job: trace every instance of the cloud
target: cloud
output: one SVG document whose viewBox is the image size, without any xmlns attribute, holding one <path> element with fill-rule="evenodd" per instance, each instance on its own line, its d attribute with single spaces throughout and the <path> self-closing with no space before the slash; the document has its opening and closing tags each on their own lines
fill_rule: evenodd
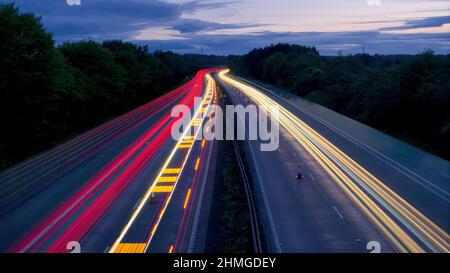
<svg viewBox="0 0 450 273">
<path fill-rule="evenodd" d="M 106 0 L 84 1 L 78 6 L 68 6 L 64 0 L 41 0 L 37 1 L 19 0 L 15 1 L 22 11 L 32 12 L 41 16 L 44 23 L 48 30 L 53 33 L 57 41 L 71 40 L 91 38 L 95 39 L 128 38 L 138 31 L 147 28 L 154 26 L 159 26 L 169 21 L 177 20 L 182 15 L 183 11 L 181 5 L 156 0 L 152 1 L 138 0 L 127 1 L 119 0 Z"/>
<path fill-rule="evenodd" d="M 180 19 L 171 26 L 176 29 L 182 33 L 191 33 L 203 31 L 221 30 L 228 29 L 238 29 L 251 27 L 262 26 L 261 24 L 225 24 L 210 22 L 194 19 Z"/>
<path fill-rule="evenodd" d="M 21 0 L 14 1 L 24 10 L 32 11 L 47 18 L 64 16 L 70 18 L 89 18 L 96 17 L 105 20 L 116 18 L 125 18 L 129 19 L 133 18 L 137 21 L 152 19 L 177 18 L 181 15 L 182 10 L 180 5 L 156 0 L 151 1 L 139 0 L 131 0 L 127 1 L 119 0 L 105 0 L 83 1 L 82 5 L 70 6 L 63 0 L 41 0 L 37 1 Z"/>
<path fill-rule="evenodd" d="M 193 19 L 181 19 L 182 15 L 200 9 L 216 9 L 235 2 L 217 2 L 191 1 L 180 4 L 167 2 L 159 0 L 127 0 L 106 0 L 84 1 L 78 6 L 70 6 L 63 0 L 41 0 L 37 1 L 17 0 L 16 4 L 20 7 L 21 11 L 32 12 L 40 16 L 48 30 L 53 33 L 57 41 L 73 40 L 90 38 L 95 39 L 113 39 L 117 38 L 128 39 L 135 37 L 141 33 L 153 29 L 171 29 L 182 32 L 192 32 L 210 29 L 229 28 L 238 28 L 243 25 L 211 23 Z M 164 36 L 169 40 L 172 36 Z"/>
<path fill-rule="evenodd" d="M 207 1 L 209 2 L 203 1 L 191 1 L 181 4 L 183 11 L 187 13 L 192 13 L 198 10 L 218 9 L 227 7 L 228 6 L 236 4 L 242 2 L 240 1 L 233 1 L 219 2 L 215 2 Z"/>
<path fill-rule="evenodd" d="M 401 53 L 408 54 L 415 54 L 422 51 L 427 48 L 435 48 L 437 53 L 446 54 L 450 48 L 450 44 L 445 34 L 419 34 L 397 35 L 375 31 L 360 31 L 358 32 L 257 32 L 246 35 L 190 35 L 188 39 L 180 41 L 160 40 L 136 41 L 139 43 L 148 44 L 152 49 L 173 50 L 182 53 L 200 53 L 201 49 L 206 54 L 228 55 L 233 54 L 244 54 L 256 47 L 262 47 L 275 43 L 292 43 L 310 46 L 315 46 L 321 54 L 330 55 L 336 55 L 339 50 L 342 50 L 344 54 L 350 54 L 361 53 L 363 45 L 367 53 L 376 54 L 397 54 Z"/>
<path fill-rule="evenodd" d="M 222 23 L 205 21 L 192 16 L 188 19 L 182 15 L 189 13 L 193 14 L 197 11 L 224 8 L 238 1 L 205 1 L 197 0 L 181 3 L 168 2 L 160 0 L 84 0 L 80 6 L 68 6 L 65 0 L 17 0 L 16 2 L 22 11 L 29 11 L 41 16 L 46 28 L 53 33 L 56 41 L 60 43 L 69 40 L 95 39 L 100 41 L 108 39 L 123 39 L 149 45 L 151 49 L 173 50 L 182 53 L 199 53 L 202 48 L 204 53 L 224 55 L 233 54 L 243 54 L 254 48 L 281 42 L 294 43 L 317 47 L 322 54 L 335 54 L 341 49 L 347 54 L 360 52 L 364 45 L 367 52 L 388 54 L 397 53 L 409 53 L 414 54 L 426 48 L 433 48 L 439 53 L 448 53 L 450 47 L 448 33 L 394 33 L 390 31 L 401 31 L 410 29 L 440 27 L 450 21 L 450 16 L 431 17 L 422 19 L 412 19 L 404 21 L 405 25 L 365 31 L 319 32 L 280 32 L 270 31 L 271 26 L 255 23 Z M 268 31 L 255 31 L 255 29 L 264 29 Z"/>
<path fill-rule="evenodd" d="M 450 16 L 438 16 L 436 17 L 429 17 L 421 19 L 412 19 L 404 21 L 404 25 L 400 26 L 382 28 L 381 30 L 387 31 L 396 30 L 408 30 L 412 29 L 425 28 L 440 27 L 444 25 L 445 24 L 450 23 Z"/>
<path fill-rule="evenodd" d="M 184 53 L 199 53 L 201 49 L 206 54 L 216 54 L 220 55 L 237 54 L 244 54 L 256 47 L 262 47 L 274 43 L 293 43 L 314 46 L 323 54 L 330 55 L 334 55 L 341 50 L 346 54 L 350 54 L 361 53 L 363 46 L 366 52 L 373 54 L 377 53 L 382 54 L 415 54 L 422 51 L 427 48 L 433 48 L 438 54 L 449 54 L 450 44 L 448 33 L 391 33 L 384 31 L 384 29 L 364 31 L 320 32 L 276 32 L 268 31 L 250 32 L 245 35 L 237 34 L 223 34 L 211 32 L 207 34 L 198 31 L 205 28 L 199 27 L 197 28 L 193 27 L 191 29 L 196 31 L 188 31 L 184 32 L 180 30 L 187 39 L 182 41 L 140 41 L 149 44 L 152 48 L 174 50 Z M 448 22 L 448 17 L 431 17 L 418 20 L 408 20 L 402 28 L 420 28 L 441 26 Z M 201 24 L 208 23 L 203 21 Z M 216 29 L 220 29 L 219 25 Z"/>
</svg>

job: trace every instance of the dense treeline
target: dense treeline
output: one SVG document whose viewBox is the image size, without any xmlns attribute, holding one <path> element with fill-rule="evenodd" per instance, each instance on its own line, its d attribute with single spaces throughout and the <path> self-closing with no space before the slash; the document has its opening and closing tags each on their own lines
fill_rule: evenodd
<svg viewBox="0 0 450 273">
<path fill-rule="evenodd" d="M 150 53 L 147 47 L 120 41 L 108 41 L 101 43 L 92 41 L 70 42 L 55 47 L 52 35 L 45 30 L 39 18 L 30 13 L 22 14 L 13 4 L 0 5 L 0 71 L 0 169 L 50 147 L 70 137 L 159 96 L 166 91 L 178 85 L 203 65 L 196 56 L 183 56 L 168 52 Z M 202 58 L 208 62 L 210 58 Z"/>
<path fill-rule="evenodd" d="M 450 160 L 450 55 L 436 56 L 430 49 L 414 56 L 397 55 L 387 56 L 360 54 L 349 56 L 325 57 L 319 55 L 315 48 L 285 44 L 279 44 L 253 50 L 243 57 L 235 58 L 231 67 L 241 73 L 288 90 L 293 93 L 313 101 L 393 135 Z"/>
<path fill-rule="evenodd" d="M 22 13 L 12 4 L 0 5 L 0 169 L 53 146 L 73 136 L 159 96 L 184 81 L 202 67 L 229 64 L 234 71 L 273 84 L 403 139 L 450 160 L 450 56 L 436 56 L 429 50 L 415 56 L 398 55 L 388 56 L 361 54 L 350 56 L 324 57 L 319 55 L 315 48 L 285 44 L 280 44 L 254 50 L 243 56 L 225 56 L 181 55 L 170 52 L 150 52 L 148 47 L 117 40 L 100 43 L 92 41 L 70 42 L 55 46 L 52 35 L 45 30 L 39 18 L 29 13 Z"/>
</svg>

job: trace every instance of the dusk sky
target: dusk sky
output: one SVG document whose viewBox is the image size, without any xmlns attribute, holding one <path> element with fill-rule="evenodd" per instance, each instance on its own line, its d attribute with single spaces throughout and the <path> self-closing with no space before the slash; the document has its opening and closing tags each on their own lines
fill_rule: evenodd
<svg viewBox="0 0 450 273">
<path fill-rule="evenodd" d="M 68 5 L 66 0 L 21 0 L 16 2 L 22 11 L 30 11 L 40 15 L 47 29 L 53 33 L 56 42 L 92 39 L 100 41 L 108 39 L 121 39 L 149 45 L 151 50 L 161 49 L 184 53 L 199 53 L 224 55 L 245 53 L 254 48 L 281 42 L 293 43 L 314 46 L 323 54 L 334 55 L 340 50 L 345 54 L 361 52 L 364 45 L 366 53 L 393 54 L 402 53 L 415 54 L 428 47 L 441 54 L 448 54 L 450 47 L 450 0 L 244 0 L 192 1 L 160 0 L 81 0 L 81 5 Z"/>
</svg>

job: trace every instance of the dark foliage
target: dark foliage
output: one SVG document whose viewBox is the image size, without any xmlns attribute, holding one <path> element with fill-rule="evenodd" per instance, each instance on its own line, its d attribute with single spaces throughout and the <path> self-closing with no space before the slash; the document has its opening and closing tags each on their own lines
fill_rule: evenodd
<svg viewBox="0 0 450 273">
<path fill-rule="evenodd" d="M 286 89 L 292 92 L 394 135 L 448 159 L 450 158 L 450 76 L 450 56 L 436 56 L 429 50 L 415 56 L 402 55 L 388 56 L 361 54 L 350 56 L 328 57 L 320 56 L 315 48 L 285 44 L 279 44 L 253 50 L 246 55 L 225 57 L 196 55 L 180 55 L 170 52 L 159 51 L 152 54 L 147 47 L 116 40 L 99 43 L 92 41 L 71 42 L 55 47 L 51 34 L 45 30 L 39 18 L 29 13 L 21 14 L 13 4 L 0 5 L 0 120 L 0 169 L 53 146 L 77 134 L 157 97 L 184 81 L 201 68 L 229 64 L 234 72 L 251 76 Z"/>
<path fill-rule="evenodd" d="M 186 57 L 169 52 L 150 53 L 147 47 L 120 41 L 107 41 L 102 44 L 92 41 L 71 42 L 55 47 L 51 34 L 45 30 L 39 18 L 29 13 L 23 14 L 12 4 L 0 5 L 0 132 L 0 169 L 5 167 L 43 150 L 47 149 L 68 138 L 99 124 L 104 121 L 141 105 L 178 85 L 203 65 L 195 63 L 196 58 Z"/>
<path fill-rule="evenodd" d="M 437 56 L 429 49 L 415 56 L 401 55 L 386 56 L 361 54 L 351 56 L 325 57 L 319 55 L 315 49 L 296 45 L 281 44 L 253 50 L 243 57 L 234 58 L 231 65 L 233 70 L 288 90 L 293 93 L 313 101 L 393 135 L 445 158 L 450 159 L 450 69 L 450 55 Z"/>
</svg>

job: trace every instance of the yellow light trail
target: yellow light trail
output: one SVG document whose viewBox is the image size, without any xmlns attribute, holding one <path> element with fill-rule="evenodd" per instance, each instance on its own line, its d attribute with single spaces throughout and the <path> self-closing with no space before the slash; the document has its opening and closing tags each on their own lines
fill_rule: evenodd
<svg viewBox="0 0 450 273">
<path fill-rule="evenodd" d="M 164 169 L 163 173 L 166 174 L 178 174 L 180 172 L 180 168 L 167 168 L 165 169 Z"/>
<path fill-rule="evenodd" d="M 152 191 L 152 192 L 156 193 L 165 192 L 170 192 L 172 191 L 174 187 L 172 186 L 155 186 Z"/>
<path fill-rule="evenodd" d="M 115 251 L 115 253 L 138 253 L 142 252 L 145 247 L 145 244 L 143 243 L 121 243 L 117 248 Z"/>
<path fill-rule="evenodd" d="M 187 206 L 187 204 L 188 204 L 191 192 L 191 189 L 189 188 L 186 195 L 185 201 L 183 207 L 185 210 Z"/>
<path fill-rule="evenodd" d="M 157 227 L 157 223 L 156 225 L 155 223 L 151 231 L 151 234 L 152 236 L 155 232 Z M 144 251 L 145 253 L 145 250 Z"/>
<path fill-rule="evenodd" d="M 202 117 L 201 108 L 198 108 L 194 114 L 193 117 L 181 137 L 177 142 L 169 155 L 165 161 L 160 171 L 151 185 L 146 192 L 136 208 L 133 212 L 129 220 L 122 230 L 120 234 L 108 252 L 113 253 L 122 241 L 125 236 L 142 210 L 149 199 L 154 189 L 160 178 L 173 158 L 179 147 L 182 142 L 186 141 L 186 139 L 195 139 L 200 132 L 200 127 L 196 126 L 195 136 L 187 136 L 193 126 L 195 121 L 197 124 L 199 117 Z M 174 191 L 172 190 L 171 191 L 160 213 L 157 221 L 154 225 L 147 241 L 146 246 L 143 252 L 145 252 L 149 245 L 167 207 L 172 197 Z M 207 88 L 205 89 L 208 92 L 202 102 L 204 104 L 207 98 L 206 97 L 212 93 L 214 88 L 214 81 L 208 73 L 205 77 L 207 81 Z M 187 152 L 179 173 L 181 174 L 185 166 L 193 147 L 191 144 Z M 180 176 L 178 176 L 172 188 L 174 189 L 178 183 Z M 211 107 L 211 101 L 209 101 L 208 107 Z"/>
<path fill-rule="evenodd" d="M 200 161 L 200 157 L 198 157 L 195 164 L 195 168 L 194 168 L 196 172 L 198 169 Z"/>
<path fill-rule="evenodd" d="M 161 176 L 160 178 L 159 176 L 158 182 L 175 182 L 178 178 L 178 176 Z"/>
<path fill-rule="evenodd" d="M 301 144 L 371 221 L 386 237 L 399 252 L 426 252 L 392 217 L 396 219 L 426 246 L 433 252 L 450 252 L 449 242 L 450 236 L 441 228 L 416 209 L 368 171 L 298 118 L 279 104 L 254 88 L 226 76 L 227 70 L 218 74 L 222 80 L 236 87 L 252 99 L 274 118 L 278 119 L 279 123 Z M 279 110 L 278 114 L 272 111 L 274 105 Z M 392 216 L 388 215 L 387 210 Z M 385 210 L 381 209 L 381 205 Z"/>
</svg>

